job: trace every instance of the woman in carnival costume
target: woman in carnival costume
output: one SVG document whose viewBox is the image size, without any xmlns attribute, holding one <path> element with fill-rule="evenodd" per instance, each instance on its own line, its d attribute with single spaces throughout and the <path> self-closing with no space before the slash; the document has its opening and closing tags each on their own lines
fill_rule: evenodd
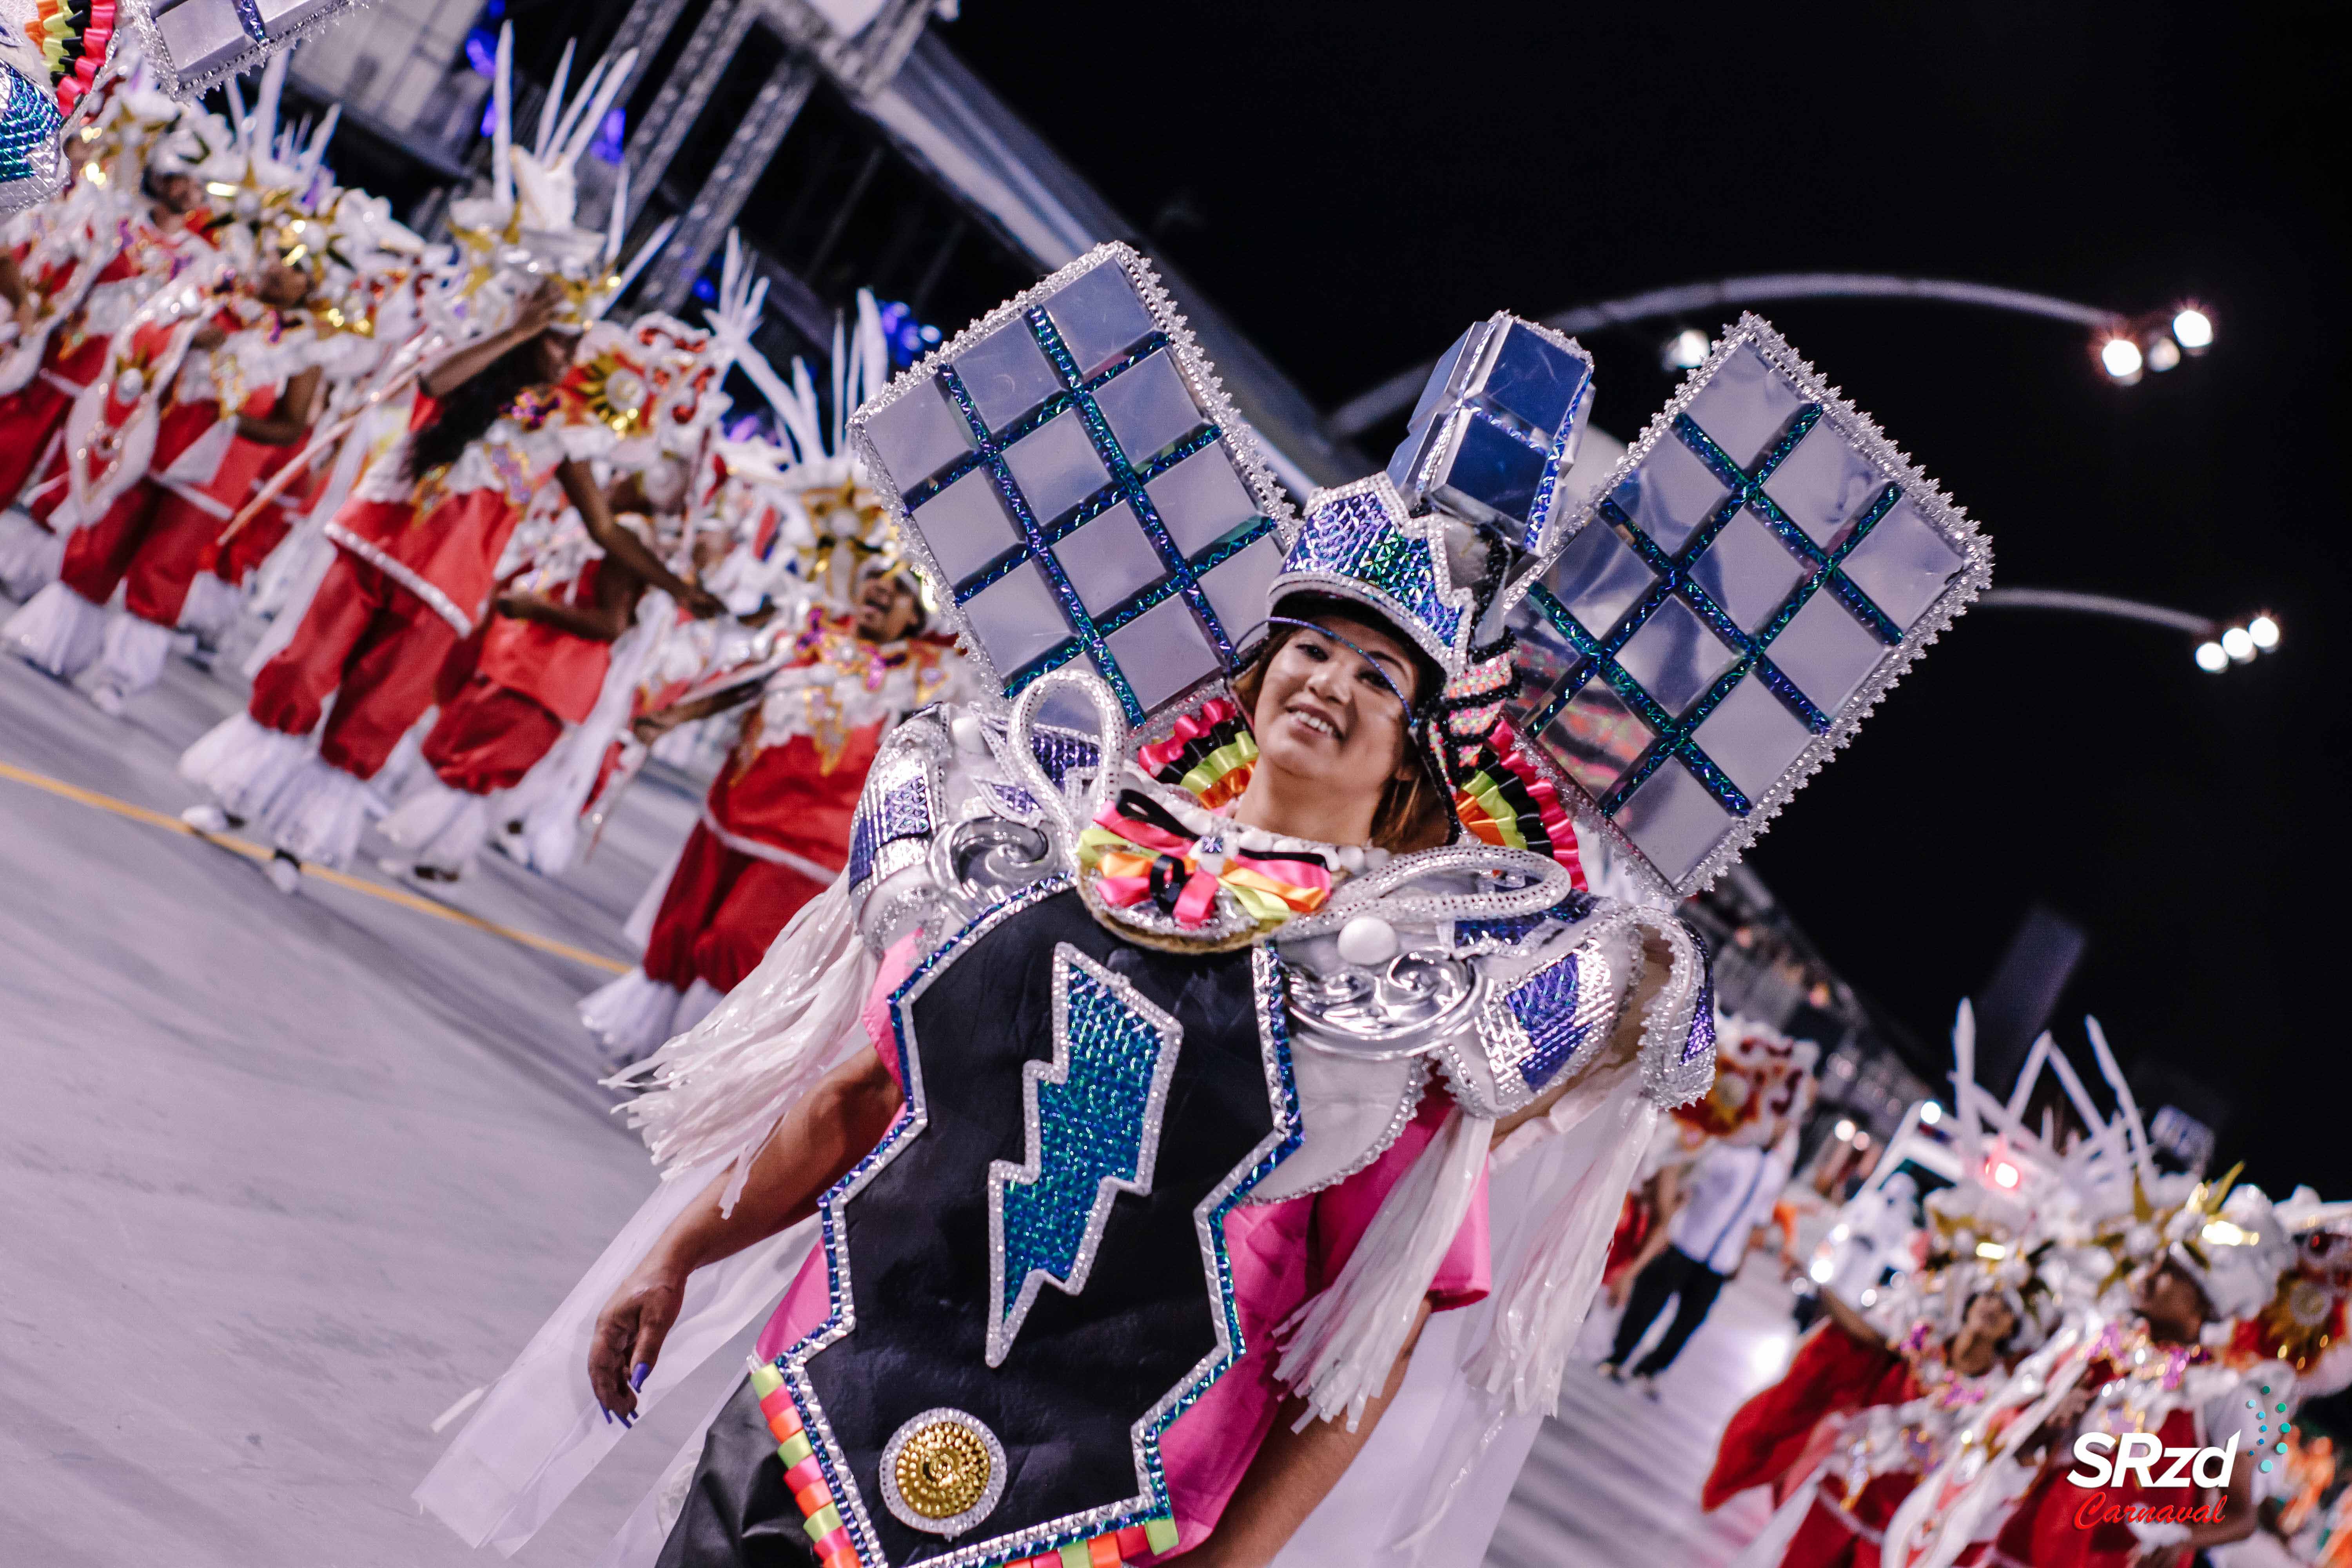
<svg viewBox="0 0 2352 1568">
<path fill-rule="evenodd" d="M 639 910 L 646 951 L 640 965 L 583 999 L 579 1015 L 613 1067 L 627 1065 L 699 1021 L 757 965 L 784 925 L 834 880 L 849 858 L 853 818 L 868 774 L 891 728 L 908 714 L 936 702 L 967 700 L 971 685 L 950 639 L 926 633 L 927 611 L 892 542 L 889 519 L 844 439 L 846 413 L 887 380 L 888 361 L 874 301 L 861 290 L 857 325 L 835 342 L 836 419 L 828 432 L 805 366 L 795 361 L 790 385 L 748 344 L 740 363 L 779 417 L 783 443 L 718 442 L 714 453 L 728 475 L 720 495 L 756 492 L 772 510 L 772 526 L 755 526 L 703 578 L 752 622 L 767 617 L 757 637 L 738 641 L 630 726 L 636 746 L 648 749 L 682 726 L 748 707 L 689 837 Z"/>
<path fill-rule="evenodd" d="M 410 729 L 434 704 L 444 661 L 482 622 L 508 542 L 542 485 L 559 483 L 600 545 L 688 605 L 716 614 L 718 602 L 675 575 L 613 518 L 587 465 L 614 444 L 613 428 L 561 394 L 579 328 L 619 293 L 620 205 L 608 236 L 572 227 L 572 170 L 610 89 L 559 118 L 560 93 L 543 116 L 535 152 L 507 144 L 509 40 L 501 38 L 494 194 L 452 205 L 463 231 L 510 259 L 515 248 L 491 237 L 510 229 L 539 252 L 540 283 L 511 305 L 511 321 L 424 372 L 408 435 L 372 465 L 325 531 L 339 552 L 290 641 L 257 672 L 248 707 L 198 740 L 181 759 L 181 773 L 215 797 L 184 816 L 208 832 L 252 820 L 276 848 L 268 874 L 282 891 L 299 889 L 300 862 L 347 863 L 374 802 L 367 786 Z M 503 276 L 467 301 L 477 312 L 497 314 Z M 625 68 L 596 75 L 615 89 Z"/>
<path fill-rule="evenodd" d="M 441 710 L 421 745 L 422 774 L 382 823 L 383 835 L 406 853 L 384 868 L 428 880 L 455 880 L 468 868 L 500 821 L 538 821 L 549 870 L 567 866 L 597 761 L 621 721 L 645 649 L 678 610 L 667 593 L 648 593 L 644 574 L 601 546 L 575 508 L 564 508 L 536 528 L 528 521 L 509 548 L 499 589 L 468 670 L 446 670 Z M 604 461 L 619 474 L 605 497 L 614 519 L 667 564 L 676 550 L 664 546 L 688 500 L 688 475 L 729 405 L 718 385 L 758 324 L 766 285 L 751 281 L 731 232 L 724 282 L 707 332 L 656 312 L 625 326 L 600 322 L 585 334 L 559 393 L 613 430 L 619 443 Z M 516 795 L 545 765 L 552 771 Z"/>
<path fill-rule="evenodd" d="M 1444 457 L 1315 496 L 1296 525 L 1154 278 L 1132 251 L 1106 246 L 982 321 L 862 410 L 856 424 L 906 539 L 1002 700 L 916 715 L 894 731 L 866 787 L 845 876 L 803 911 L 725 1004 L 627 1077 L 647 1090 L 630 1109 L 673 1175 L 502 1380 L 417 1496 L 467 1538 L 512 1551 L 635 1414 L 783 1291 L 752 1367 L 615 1542 L 614 1563 L 1111 1563 L 1181 1554 L 1204 1564 L 1473 1562 L 1563 1371 L 1623 1195 L 1664 1107 L 1705 1089 L 1714 1045 L 1701 950 L 1664 901 L 1632 905 L 1580 892 L 1562 775 L 1526 754 L 1496 724 L 1516 696 L 1507 637 L 1477 643 L 1559 559 L 1540 498 L 1499 523 L 1489 494 L 1437 481 Z M 1518 400 L 1521 441 L 1553 474 L 1572 457 L 1590 363 L 1567 341 L 1499 316 L 1447 365 Z M 1799 441 L 1832 400 L 1757 322 L 1703 373 L 1749 414 L 1757 386 L 1815 396 Z M 1663 858 L 1662 889 L 1688 886 L 1742 831 L 1666 846 L 1632 813 L 1612 844 Z M 1974 533 L 1949 524 L 1936 581 L 1943 624 L 1985 570 Z M 1866 438 L 1839 404 L 1841 441 Z M 1129 764 L 1129 722 L 1151 738 Z"/>
</svg>

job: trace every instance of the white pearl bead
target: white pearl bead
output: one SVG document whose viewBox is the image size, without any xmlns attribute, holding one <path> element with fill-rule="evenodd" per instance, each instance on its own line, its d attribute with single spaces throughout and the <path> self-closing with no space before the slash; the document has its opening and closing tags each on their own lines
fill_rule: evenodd
<svg viewBox="0 0 2352 1568">
<path fill-rule="evenodd" d="M 1401 946 L 1396 932 L 1387 921 L 1375 915 L 1364 914 L 1354 917 L 1344 925 L 1337 940 L 1338 952 L 1346 962 L 1358 966 L 1370 966 L 1384 963 L 1395 955 Z"/>
<path fill-rule="evenodd" d="M 951 736 L 958 748 L 967 753 L 976 755 L 984 754 L 988 749 L 983 726 L 977 716 L 968 710 L 956 713 L 950 723 Z"/>
</svg>

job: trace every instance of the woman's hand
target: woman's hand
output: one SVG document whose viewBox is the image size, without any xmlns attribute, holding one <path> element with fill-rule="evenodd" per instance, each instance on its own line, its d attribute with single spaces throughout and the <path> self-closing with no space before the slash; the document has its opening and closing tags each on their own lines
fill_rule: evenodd
<svg viewBox="0 0 2352 1568">
<path fill-rule="evenodd" d="M 662 1344 L 679 1314 L 688 1273 L 657 1253 L 639 1265 L 602 1310 L 595 1326 L 589 1360 L 591 1385 L 606 1415 L 631 1425 L 637 1409 L 637 1393 L 658 1357 Z"/>
<path fill-rule="evenodd" d="M 190 342 L 191 348 L 197 353 L 208 353 L 222 346 L 226 342 L 227 332 L 216 322 L 208 322 L 195 331 Z"/>
<path fill-rule="evenodd" d="M 538 335 L 555 321 L 562 298 L 560 286 L 551 279 L 542 281 L 533 292 L 520 303 L 509 331 L 514 341 L 518 342 Z"/>
<path fill-rule="evenodd" d="M 677 721 L 667 712 L 657 712 L 638 717 L 631 725 L 632 733 L 639 742 L 650 746 L 676 727 Z"/>
</svg>

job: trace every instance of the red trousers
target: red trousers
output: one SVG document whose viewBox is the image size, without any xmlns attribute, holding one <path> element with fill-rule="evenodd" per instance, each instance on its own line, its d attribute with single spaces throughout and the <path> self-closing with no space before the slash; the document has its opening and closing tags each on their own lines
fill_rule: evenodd
<svg viewBox="0 0 2352 1568">
<path fill-rule="evenodd" d="M 421 755 L 443 784 L 460 791 L 484 795 L 513 787 L 551 750 L 563 732 L 562 721 L 539 702 L 478 673 L 445 705 L 424 742 Z"/>
<path fill-rule="evenodd" d="M 117 500 L 93 525 L 76 530 L 68 538 L 60 577 L 69 588 L 91 603 L 105 605 L 119 584 L 124 587 L 126 608 L 135 616 L 169 627 L 178 625 L 192 581 L 204 570 L 206 556 L 221 526 L 219 521 L 169 490 L 143 479 Z"/>
<path fill-rule="evenodd" d="M 302 736 L 316 727 L 330 695 L 336 700 L 320 740 L 320 754 L 330 764 L 363 780 L 373 778 L 410 728 L 434 705 L 436 681 L 459 635 L 447 621 L 379 569 L 345 552 L 338 552 L 293 638 L 257 674 L 247 712 L 259 725 Z"/>
<path fill-rule="evenodd" d="M 48 439 L 62 426 L 74 395 L 55 386 L 45 375 L 37 374 L 26 385 L 0 399 L 0 506 L 15 500 L 47 453 Z M 43 368 L 77 385 L 84 384 L 102 368 L 110 340 L 101 337 L 88 341 L 72 355 L 61 355 L 54 339 Z"/>
<path fill-rule="evenodd" d="M 799 909 L 824 891 L 824 885 L 787 867 L 728 848 L 704 825 L 697 824 L 667 888 L 646 947 L 642 967 L 649 977 L 685 990 L 698 977 L 722 992 L 730 991 L 759 963 L 776 936 Z"/>
</svg>

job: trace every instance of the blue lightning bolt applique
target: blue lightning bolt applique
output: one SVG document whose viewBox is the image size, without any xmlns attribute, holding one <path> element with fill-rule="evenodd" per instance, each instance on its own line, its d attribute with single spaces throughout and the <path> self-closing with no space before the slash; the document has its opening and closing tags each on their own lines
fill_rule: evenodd
<svg viewBox="0 0 2352 1568">
<path fill-rule="evenodd" d="M 988 1183 L 993 1283 L 986 1362 L 1001 1366 L 1043 1286 L 1049 1281 L 1072 1296 L 1083 1291 L 1118 1192 L 1150 1193 L 1164 1103 L 1181 1041 L 1181 1025 L 1125 981 L 1067 943 L 1060 943 L 1054 956 L 1054 1056 L 1024 1065 L 1025 1158 L 1022 1164 L 992 1162 Z"/>
</svg>

